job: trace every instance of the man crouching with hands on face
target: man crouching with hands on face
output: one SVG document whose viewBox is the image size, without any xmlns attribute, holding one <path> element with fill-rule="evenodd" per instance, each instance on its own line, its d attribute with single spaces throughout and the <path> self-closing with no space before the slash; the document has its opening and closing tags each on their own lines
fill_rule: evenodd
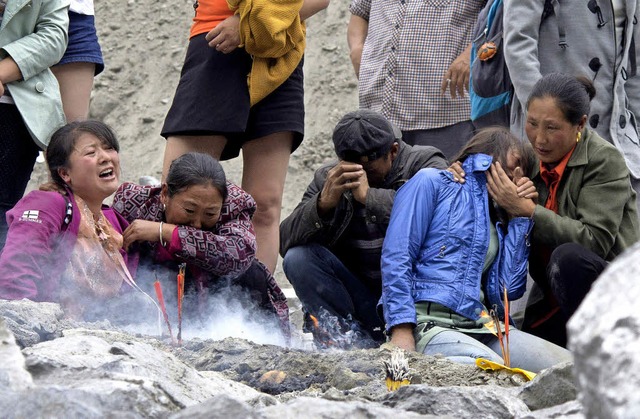
<svg viewBox="0 0 640 419">
<path fill-rule="evenodd" d="M 325 165 L 317 170 L 301 201 L 295 209 L 280 225 L 280 253 L 284 259 L 283 268 L 303 306 L 305 314 L 304 331 L 312 331 L 316 345 L 320 347 L 335 346 L 345 348 L 353 346 L 370 346 L 383 342 L 383 323 L 376 311 L 376 305 L 381 295 L 380 261 L 382 245 L 389 221 L 396 190 L 422 168 L 431 167 L 442 169 L 448 167 L 444 156 L 437 148 L 426 146 L 410 146 L 402 142 L 400 131 L 377 112 L 362 109 L 347 114 L 338 123 L 333 133 L 333 141 L 338 160 Z"/>
</svg>

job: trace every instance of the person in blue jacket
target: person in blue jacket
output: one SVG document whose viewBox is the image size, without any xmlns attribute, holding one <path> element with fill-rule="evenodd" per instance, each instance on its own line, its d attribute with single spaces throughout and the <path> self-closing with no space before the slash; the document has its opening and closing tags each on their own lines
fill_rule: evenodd
<svg viewBox="0 0 640 419">
<path fill-rule="evenodd" d="M 475 363 L 475 358 L 483 358 L 503 364 L 499 340 L 486 325 L 490 309 L 496 310 L 501 320 L 499 326 L 504 330 L 503 294 L 506 287 L 509 300 L 519 299 L 525 293 L 530 232 L 533 226 L 532 215 L 535 205 L 532 199 L 518 197 L 518 185 L 523 185 L 521 173 L 528 173 L 535 160 L 532 148 L 518 139 L 505 128 L 494 127 L 482 130 L 470 140 L 457 157 L 466 173 L 466 182 L 462 184 L 455 182 L 452 174 L 446 170 L 422 169 L 397 192 L 381 258 L 383 291 L 381 300 L 387 332 L 391 334 L 391 343 L 406 350 L 414 350 L 431 355 L 440 354 L 461 363 Z M 536 372 L 560 362 L 571 360 L 571 354 L 567 350 L 529 334 L 510 328 L 510 357 L 512 366 Z"/>
</svg>

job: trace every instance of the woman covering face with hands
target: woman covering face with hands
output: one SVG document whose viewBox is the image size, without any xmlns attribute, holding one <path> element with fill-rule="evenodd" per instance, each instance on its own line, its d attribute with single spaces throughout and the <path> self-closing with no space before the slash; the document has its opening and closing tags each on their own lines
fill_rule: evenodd
<svg viewBox="0 0 640 419">
<path fill-rule="evenodd" d="M 382 254 L 383 293 L 381 301 L 387 330 L 391 333 L 391 342 L 403 348 L 433 355 L 442 354 L 453 360 L 465 363 L 474 363 L 476 358 L 482 357 L 501 363 L 499 341 L 484 324 L 483 314 L 495 309 L 504 323 L 503 295 L 505 288 L 510 301 L 520 298 L 525 292 L 530 232 L 533 226 L 531 216 L 534 205 L 532 199 L 519 197 L 517 182 L 530 194 L 531 189 L 527 179 L 517 179 L 521 174 L 529 171 L 534 161 L 533 151 L 504 128 L 489 128 L 478 132 L 463 149 L 458 159 L 467 175 L 464 183 L 457 183 L 450 172 L 445 170 L 423 169 L 399 190 L 395 200 Z M 512 366 L 537 371 L 571 358 L 568 351 L 534 336 L 511 329 Z"/>
</svg>

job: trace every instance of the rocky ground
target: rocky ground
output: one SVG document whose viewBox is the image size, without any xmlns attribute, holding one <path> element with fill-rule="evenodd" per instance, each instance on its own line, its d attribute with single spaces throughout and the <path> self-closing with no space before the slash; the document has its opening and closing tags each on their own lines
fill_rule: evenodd
<svg viewBox="0 0 640 419">
<path fill-rule="evenodd" d="M 165 339 L 118 329 L 106 321 L 95 323 L 80 323 L 65 319 L 59 305 L 50 303 L 24 301 L 0 301 L 0 399 L 0 410 L 6 418 L 40 417 L 209 418 L 241 417 L 246 418 L 383 418 L 436 416 L 463 418 L 547 418 L 581 414 L 581 406 L 575 401 L 576 395 L 571 363 L 543 372 L 527 384 L 520 375 L 480 370 L 476 367 L 456 364 L 442 358 L 412 354 L 406 354 L 412 378 L 409 385 L 391 393 L 386 389 L 383 361 L 389 359 L 393 349 L 387 346 L 376 349 L 345 351 L 335 350 L 311 351 L 256 344 L 236 337 L 220 340 L 192 339 L 179 346 L 172 345 Z"/>
</svg>

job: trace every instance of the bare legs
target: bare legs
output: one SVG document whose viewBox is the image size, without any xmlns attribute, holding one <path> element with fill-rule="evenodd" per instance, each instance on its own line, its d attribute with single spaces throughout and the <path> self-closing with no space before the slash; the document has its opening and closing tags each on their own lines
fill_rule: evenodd
<svg viewBox="0 0 640 419">
<path fill-rule="evenodd" d="M 257 258 L 265 264 L 272 274 L 275 270 L 279 249 L 279 226 L 283 193 L 293 138 L 293 132 L 280 132 L 247 142 L 243 146 L 243 158 L 244 162 L 243 171 L 242 187 L 256 199 L 257 207 L 253 220 L 257 238 Z"/>
<path fill-rule="evenodd" d="M 281 208 L 284 186 L 294 134 L 290 132 L 280 132 L 246 142 L 243 146 L 243 169 L 242 188 L 252 195 L 257 204 L 257 210 L 254 216 L 253 221 L 257 239 L 257 257 L 273 274 L 277 262 L 279 247 L 279 227 Z M 163 165 L 163 181 L 166 176 L 171 162 L 182 154 L 193 151 L 207 153 L 218 160 L 226 143 L 226 139 L 221 136 L 175 136 L 167 139 Z"/>
<path fill-rule="evenodd" d="M 223 136 L 169 136 L 167 140 L 164 154 L 162 176 L 162 182 L 166 179 L 171 162 L 182 155 L 191 152 L 195 152 L 206 153 L 219 160 L 227 139 Z"/>
<path fill-rule="evenodd" d="M 55 66 L 51 68 L 59 83 L 63 106 L 67 122 L 87 119 L 89 115 L 89 110 L 90 96 L 93 85 L 95 70 L 95 63 L 78 62 Z"/>
</svg>

